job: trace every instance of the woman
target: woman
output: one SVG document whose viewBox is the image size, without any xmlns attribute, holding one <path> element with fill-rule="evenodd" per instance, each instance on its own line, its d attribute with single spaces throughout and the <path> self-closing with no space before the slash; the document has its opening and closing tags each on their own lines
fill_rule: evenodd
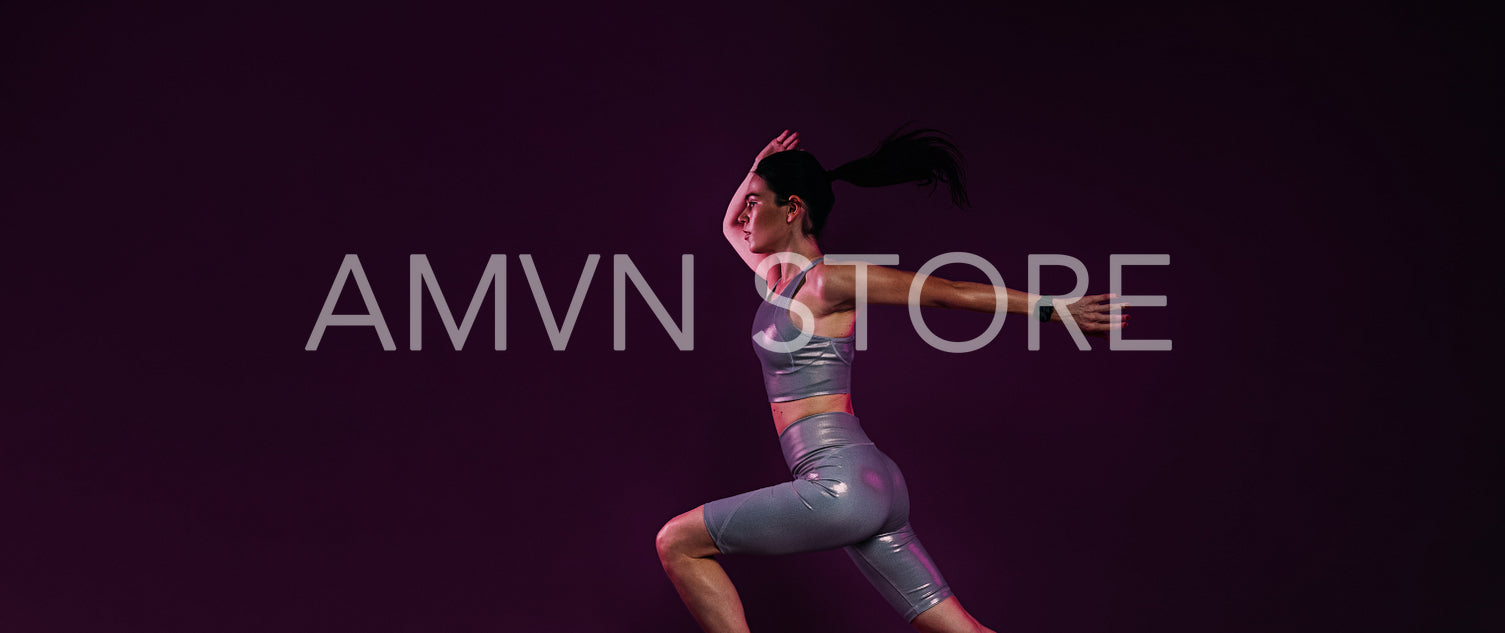
<svg viewBox="0 0 1505 633">
<path fill-rule="evenodd" d="M 853 356 L 857 274 L 856 266 L 823 264 L 817 238 L 835 202 L 830 183 L 839 179 L 868 188 L 908 182 L 947 183 L 954 203 L 968 205 L 960 154 L 953 144 L 922 129 L 904 133 L 902 127 L 868 155 L 827 172 L 808 152 L 798 151 L 799 133 L 783 132 L 763 149 L 729 206 L 722 228 L 727 239 L 754 272 L 767 267 L 767 299 L 759 308 L 753 327 L 754 348 L 762 363 L 776 431 L 795 480 L 708 503 L 669 521 L 658 534 L 657 547 L 664 569 L 702 629 L 716 633 L 748 630 L 736 590 L 714 556 L 725 553 L 770 555 L 843 548 L 885 598 L 919 631 L 989 631 L 963 609 L 909 526 L 907 492 L 900 469 L 865 436 L 850 403 L 850 364 Z M 919 293 L 922 306 L 1028 314 L 1040 297 L 1009 289 L 927 276 Z M 913 273 L 876 266 L 866 266 L 866 301 L 871 304 L 907 304 Z M 1084 333 L 1101 336 L 1123 325 L 1128 316 L 1110 317 L 1109 295 L 1096 295 L 1066 305 L 1068 314 Z M 1061 314 L 1042 308 L 1035 316 L 1061 323 Z"/>
</svg>

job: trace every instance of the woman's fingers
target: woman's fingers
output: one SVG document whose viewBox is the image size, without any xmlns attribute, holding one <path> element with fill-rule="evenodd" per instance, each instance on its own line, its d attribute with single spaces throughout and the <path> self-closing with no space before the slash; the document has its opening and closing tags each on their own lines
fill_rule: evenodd
<svg viewBox="0 0 1505 633">
<path fill-rule="evenodd" d="M 1122 322 L 1112 324 L 1102 323 L 1093 323 L 1085 324 L 1081 326 L 1084 333 L 1090 336 L 1107 337 L 1112 330 L 1122 329 L 1126 324 Z"/>
<path fill-rule="evenodd" d="M 1075 319 L 1079 325 L 1087 329 L 1115 327 L 1122 327 L 1131 317 L 1128 315 L 1114 315 L 1107 313 L 1101 313 L 1095 312 L 1077 315 Z"/>
<path fill-rule="evenodd" d="M 1093 323 L 1116 323 L 1126 321 L 1130 319 L 1130 315 L 1120 314 L 1116 315 L 1106 312 L 1094 312 L 1089 315 L 1089 321 Z"/>
<path fill-rule="evenodd" d="M 792 149 L 799 143 L 798 132 L 792 132 L 786 129 L 771 141 L 765 149 L 765 152 L 770 153 Z"/>
<path fill-rule="evenodd" d="M 1076 309 L 1086 310 L 1089 309 L 1098 309 L 1103 302 L 1111 298 L 1116 298 L 1117 295 L 1107 294 L 1091 295 L 1082 296 L 1074 300 L 1067 302 L 1066 305 Z M 1055 297 L 1055 299 L 1064 300 L 1070 299 L 1070 297 Z"/>
<path fill-rule="evenodd" d="M 1107 303 L 1113 299 L 1119 298 L 1119 294 L 1107 293 L 1096 295 L 1085 296 L 1072 304 L 1072 314 L 1082 332 L 1090 336 L 1108 337 L 1112 330 L 1122 329 L 1131 317 L 1123 312 L 1132 306 L 1127 302 Z M 1118 313 L 1114 314 L 1115 309 Z"/>
<path fill-rule="evenodd" d="M 798 139 L 798 133 L 786 129 L 768 143 L 755 157 L 754 166 L 764 158 L 774 153 L 788 149 L 791 143 L 797 143 Z"/>
<path fill-rule="evenodd" d="M 1094 312 L 1107 313 L 1117 308 L 1121 312 L 1126 310 L 1132 305 L 1127 303 L 1114 303 L 1112 304 L 1097 304 L 1090 307 Z"/>
</svg>

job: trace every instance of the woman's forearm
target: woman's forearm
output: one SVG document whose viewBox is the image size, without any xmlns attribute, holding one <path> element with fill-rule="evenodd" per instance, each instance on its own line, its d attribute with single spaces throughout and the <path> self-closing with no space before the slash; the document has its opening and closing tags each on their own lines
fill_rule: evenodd
<svg viewBox="0 0 1505 633">
<path fill-rule="evenodd" d="M 987 284 L 959 281 L 954 281 L 955 290 L 951 295 L 956 305 L 947 304 L 943 307 L 990 313 L 1000 311 L 994 286 Z M 1040 296 L 1008 288 L 1003 288 L 1006 295 L 1006 303 L 1003 310 L 1010 314 L 1028 314 Z"/>
<path fill-rule="evenodd" d="M 724 232 L 736 228 L 740 230 L 738 219 L 746 202 L 746 197 L 751 188 L 751 181 L 754 175 L 750 169 L 730 202 L 722 225 Z"/>
</svg>

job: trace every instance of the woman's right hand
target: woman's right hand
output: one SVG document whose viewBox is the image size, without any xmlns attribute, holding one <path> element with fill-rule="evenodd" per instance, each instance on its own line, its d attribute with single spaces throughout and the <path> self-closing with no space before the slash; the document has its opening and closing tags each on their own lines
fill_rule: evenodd
<svg viewBox="0 0 1505 633">
<path fill-rule="evenodd" d="M 1131 317 L 1125 312 L 1131 305 L 1127 303 L 1110 303 L 1111 299 L 1119 298 L 1117 294 L 1100 294 L 1081 298 L 1065 306 L 1067 311 L 1082 333 L 1088 336 L 1108 338 L 1111 330 L 1123 328 Z M 1056 310 L 1051 317 L 1051 321 L 1063 321 L 1061 312 Z M 1112 312 L 1114 307 L 1120 311 L 1116 316 Z"/>
<path fill-rule="evenodd" d="M 756 169 L 757 165 L 761 160 L 770 155 L 778 152 L 797 149 L 799 138 L 798 132 L 791 133 L 787 128 L 785 131 L 768 143 L 768 144 L 757 156 L 754 162 L 753 169 Z"/>
</svg>

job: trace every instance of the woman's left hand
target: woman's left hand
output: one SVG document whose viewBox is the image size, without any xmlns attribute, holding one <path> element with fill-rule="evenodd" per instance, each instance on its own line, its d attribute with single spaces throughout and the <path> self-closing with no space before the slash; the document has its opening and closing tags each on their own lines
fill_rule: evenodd
<svg viewBox="0 0 1505 633">
<path fill-rule="evenodd" d="M 1101 294 L 1083 297 L 1065 306 L 1067 312 L 1084 334 L 1101 338 L 1107 338 L 1111 330 L 1123 328 L 1130 317 L 1122 312 L 1131 306 L 1126 303 L 1106 303 L 1119 296 L 1114 294 Z M 1061 321 L 1063 316 L 1060 310 L 1052 314 L 1052 321 Z M 1121 311 L 1116 317 L 1110 311 L 1115 307 Z"/>
<path fill-rule="evenodd" d="M 753 165 L 754 169 L 761 160 L 769 155 L 783 151 L 797 149 L 799 142 L 799 133 L 786 130 L 769 143 L 756 157 Z"/>
</svg>

